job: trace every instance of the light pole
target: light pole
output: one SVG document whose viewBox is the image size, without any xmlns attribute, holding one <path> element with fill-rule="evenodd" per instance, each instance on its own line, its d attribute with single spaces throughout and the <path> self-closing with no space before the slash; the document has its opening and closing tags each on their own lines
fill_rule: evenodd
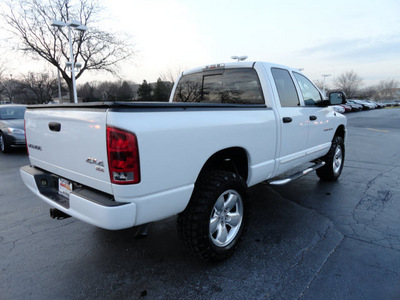
<svg viewBox="0 0 400 300">
<path fill-rule="evenodd" d="M 13 74 L 10 74 L 10 78 L 9 91 L 10 102 L 13 103 L 13 97 L 12 92 L 13 86 L 13 82 L 12 80 Z"/>
<path fill-rule="evenodd" d="M 326 77 L 328 77 L 332 75 L 330 74 L 322 74 L 323 78 L 323 90 L 324 96 L 326 96 L 325 85 L 325 81 Z"/>
<path fill-rule="evenodd" d="M 60 105 L 62 102 L 61 87 L 60 75 L 60 71 L 57 67 L 58 86 L 58 91 L 59 101 Z"/>
<path fill-rule="evenodd" d="M 238 62 L 246 60 L 248 57 L 249 56 L 232 56 L 231 59 L 234 59 L 238 61 Z"/>
<path fill-rule="evenodd" d="M 68 20 L 67 23 L 66 23 L 62 21 L 53 20 L 51 24 L 53 26 L 60 28 L 64 27 L 68 27 L 68 35 L 70 50 L 70 61 L 66 64 L 68 65 L 66 66 L 71 68 L 71 76 L 72 80 L 73 88 L 74 103 L 77 103 L 77 95 L 75 73 L 75 67 L 76 67 L 73 55 L 73 48 L 71 34 L 71 27 L 75 30 L 81 31 L 83 32 L 87 30 L 87 27 L 83 25 L 78 21 L 74 20 Z"/>
</svg>

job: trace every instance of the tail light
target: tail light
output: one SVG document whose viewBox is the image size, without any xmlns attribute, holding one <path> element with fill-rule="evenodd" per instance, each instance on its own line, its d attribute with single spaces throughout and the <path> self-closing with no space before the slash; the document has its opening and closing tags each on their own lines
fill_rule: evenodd
<svg viewBox="0 0 400 300">
<path fill-rule="evenodd" d="M 108 162 L 111 182 L 117 184 L 135 184 L 140 182 L 140 176 L 139 153 L 136 135 L 130 132 L 112 127 L 107 127 L 107 140 Z"/>
</svg>

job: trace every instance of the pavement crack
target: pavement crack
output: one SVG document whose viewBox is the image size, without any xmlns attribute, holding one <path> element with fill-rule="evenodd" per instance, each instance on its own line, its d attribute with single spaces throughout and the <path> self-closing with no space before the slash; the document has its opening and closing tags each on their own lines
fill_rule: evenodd
<svg viewBox="0 0 400 300">
<path fill-rule="evenodd" d="M 314 281 L 319 275 L 321 271 L 331 257 L 335 252 L 342 244 L 346 237 L 347 236 L 343 236 L 341 240 L 338 243 L 335 248 L 334 248 L 330 251 L 328 256 L 325 258 L 324 262 L 323 262 L 315 273 L 312 279 L 306 284 L 304 289 L 303 290 L 297 298 L 298 299 L 299 299 L 303 298 L 304 294 L 306 291 L 306 290 L 310 288 Z"/>
<path fill-rule="evenodd" d="M 351 163 L 349 162 L 356 163 L 362 163 L 371 165 L 382 166 L 387 166 L 389 167 L 396 166 L 396 164 L 379 163 L 371 161 L 367 161 L 359 160 L 350 159 L 346 158 L 346 162 Z M 357 166 L 358 167 L 354 167 L 346 165 L 346 168 L 354 168 L 361 169 L 361 167 Z"/>
<path fill-rule="evenodd" d="M 365 243 L 371 245 L 380 247 L 396 251 L 400 253 L 400 249 L 396 248 L 391 242 L 390 245 L 391 246 L 387 246 L 380 244 L 382 243 L 376 243 L 379 241 L 386 241 L 389 239 L 383 238 L 379 240 L 373 241 L 366 240 L 359 237 L 355 233 L 355 236 L 345 235 L 346 238 L 354 240 Z M 395 236 L 396 239 L 399 240 L 399 244 L 400 246 L 400 241 L 399 237 Z"/>
<path fill-rule="evenodd" d="M 393 275 L 395 275 L 395 276 L 400 278 L 400 272 L 396 272 L 395 270 L 389 269 L 380 265 L 376 264 L 367 264 L 367 266 L 383 271 L 384 271 Z"/>
<path fill-rule="evenodd" d="M 299 206 L 308 210 L 314 211 L 315 212 L 319 215 L 327 219 L 331 222 L 333 221 L 326 215 L 324 213 L 313 207 L 305 205 L 304 203 L 298 202 L 297 201 L 286 198 L 281 192 L 277 190 L 272 188 L 271 190 L 275 193 L 279 195 L 280 198 L 284 199 L 284 200 Z"/>
<path fill-rule="evenodd" d="M 306 247 L 299 251 L 300 255 L 296 255 L 299 256 L 300 256 L 300 260 L 294 264 L 289 268 L 289 270 L 301 265 L 303 263 L 305 255 L 311 250 L 318 246 L 322 241 L 326 239 L 329 231 L 329 230 L 333 227 L 329 225 L 325 230 L 325 231 L 322 235 L 320 231 L 321 230 L 317 230 L 317 235 L 318 237 L 313 239 L 311 243 Z"/>
<path fill-rule="evenodd" d="M 36 231 L 32 228 L 31 227 L 26 225 L 25 222 L 21 222 L 18 226 L 17 225 L 11 228 L 12 229 L 17 228 L 15 227 L 22 226 L 30 232 L 26 235 L 18 239 L 10 240 L 5 242 L 4 245 L 10 245 L 11 243 L 11 247 L 8 253 L 8 255 L 10 255 L 16 247 L 18 243 L 23 242 L 31 238 L 37 234 L 44 233 L 53 230 L 65 227 L 77 221 L 78 220 L 69 220 L 69 221 L 62 224 L 58 226 L 51 227 Z M 0 242 L 4 242 L 4 237 L 0 237 Z"/>
<path fill-rule="evenodd" d="M 384 213 L 388 206 L 392 203 L 393 193 L 390 189 L 385 189 L 377 190 L 373 188 L 377 184 L 377 180 L 384 176 L 387 173 L 393 171 L 394 167 L 391 170 L 382 172 L 377 175 L 367 183 L 365 188 L 361 195 L 359 200 L 352 211 L 351 216 L 354 223 L 346 225 L 351 229 L 352 234 L 347 234 L 348 237 L 356 238 L 365 241 L 365 240 L 362 236 L 373 234 L 373 239 L 369 238 L 376 246 L 380 241 L 382 246 L 387 243 L 387 248 L 394 249 L 398 248 L 400 245 L 400 237 L 390 233 L 389 227 L 387 230 L 382 230 L 376 229 L 376 224 L 379 217 Z"/>
</svg>

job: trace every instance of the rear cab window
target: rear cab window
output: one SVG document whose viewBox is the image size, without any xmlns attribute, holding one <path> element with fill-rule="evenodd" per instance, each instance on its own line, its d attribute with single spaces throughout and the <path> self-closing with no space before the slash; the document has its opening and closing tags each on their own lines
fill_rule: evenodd
<svg viewBox="0 0 400 300">
<path fill-rule="evenodd" d="M 196 73 L 188 74 L 182 77 L 177 85 L 174 96 L 173 102 L 187 102 L 210 103 L 246 104 L 265 104 L 259 79 L 255 70 L 251 68 L 239 68 L 235 69 L 220 69 L 208 70 Z"/>
</svg>

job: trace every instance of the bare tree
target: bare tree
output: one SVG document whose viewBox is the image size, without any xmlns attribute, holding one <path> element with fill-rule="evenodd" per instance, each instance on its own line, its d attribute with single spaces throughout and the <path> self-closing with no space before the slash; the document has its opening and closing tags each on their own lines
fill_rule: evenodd
<svg viewBox="0 0 400 300">
<path fill-rule="evenodd" d="M 103 101 L 131 101 L 133 98 L 135 93 L 133 88 L 135 84 L 129 81 L 124 81 L 114 82 L 104 81 L 102 82 L 94 82 L 90 83 L 88 82 L 78 87 L 78 95 L 82 98 L 84 102 Z"/>
<path fill-rule="evenodd" d="M 6 69 L 4 61 L 1 61 L 0 64 L 0 83 L 3 78 L 3 74 L 4 75 Z"/>
<path fill-rule="evenodd" d="M 104 81 L 100 82 L 97 86 L 94 94 L 102 101 L 116 101 L 116 92 L 118 88 L 116 82 Z"/>
<path fill-rule="evenodd" d="M 172 86 L 173 85 L 175 81 L 182 72 L 187 69 L 186 67 L 178 66 L 177 66 L 173 69 L 169 68 L 168 70 L 161 75 L 160 76 L 161 81 L 166 82 L 171 82 Z"/>
<path fill-rule="evenodd" d="M 348 98 L 352 98 L 356 96 L 360 89 L 363 83 L 362 84 L 362 79 L 353 70 L 351 71 L 345 72 L 341 74 L 334 80 L 335 88 L 339 89 L 345 92 Z"/>
<path fill-rule="evenodd" d="M 69 20 L 77 20 L 88 28 L 86 32 L 72 30 L 73 49 L 75 60 L 83 65 L 76 75 L 77 79 L 87 70 L 104 70 L 116 75 L 118 68 L 118 63 L 129 58 L 133 55 L 133 46 L 128 42 L 129 38 L 115 35 L 96 28 L 96 22 L 100 16 L 101 8 L 96 0 L 79 0 L 75 2 L 68 0 L 21 0 L 19 1 L 8 2 L 8 10 L 0 13 L 13 36 L 18 49 L 34 58 L 42 58 L 59 69 L 63 78 L 67 84 L 70 92 L 70 99 L 73 100 L 73 93 L 72 78 L 63 63 L 70 60 L 67 29 L 59 29 L 51 25 L 52 20 L 57 20 L 65 22 Z"/>
<path fill-rule="evenodd" d="M 4 96 L 5 100 L 10 102 L 13 103 L 16 96 L 20 89 L 18 88 L 19 84 L 19 81 L 14 80 L 11 78 L 7 80 L 3 79 L 2 84 L 2 95 Z"/>
<path fill-rule="evenodd" d="M 374 98 L 380 100 L 391 100 L 395 99 L 398 88 L 399 90 L 400 85 L 399 81 L 398 81 L 394 79 L 387 79 L 389 80 L 384 80 L 380 81 L 376 88 L 377 91 Z"/>
<path fill-rule="evenodd" d="M 82 98 L 83 100 L 83 102 L 87 102 L 100 101 L 100 99 L 95 97 L 95 84 L 87 82 L 86 83 L 80 86 L 78 86 L 78 91 L 77 89 L 78 96 Z"/>
<path fill-rule="evenodd" d="M 370 86 L 368 86 L 360 91 L 360 97 L 367 99 L 371 99 L 376 95 L 377 91 L 377 87 L 374 85 Z"/>
<path fill-rule="evenodd" d="M 6 88 L 4 75 L 6 70 L 6 66 L 4 60 L 0 61 L 0 99 L 1 101 L 1 97 Z"/>
<path fill-rule="evenodd" d="M 29 102 L 37 103 L 41 104 L 50 102 L 52 100 L 52 96 L 56 93 L 58 88 L 57 83 L 56 77 L 52 74 L 48 72 L 43 72 L 39 73 L 29 72 L 27 75 L 23 76 L 22 84 L 22 88 L 26 93 L 31 95 Z"/>
<path fill-rule="evenodd" d="M 128 81 L 122 81 L 119 86 L 117 92 L 116 97 L 118 101 L 130 101 L 133 99 L 134 95 L 134 93 L 132 87 L 133 83 Z"/>
<path fill-rule="evenodd" d="M 324 88 L 326 89 L 330 88 L 325 84 L 325 87 L 324 84 L 323 80 L 313 80 L 313 82 L 322 92 Z"/>
</svg>

